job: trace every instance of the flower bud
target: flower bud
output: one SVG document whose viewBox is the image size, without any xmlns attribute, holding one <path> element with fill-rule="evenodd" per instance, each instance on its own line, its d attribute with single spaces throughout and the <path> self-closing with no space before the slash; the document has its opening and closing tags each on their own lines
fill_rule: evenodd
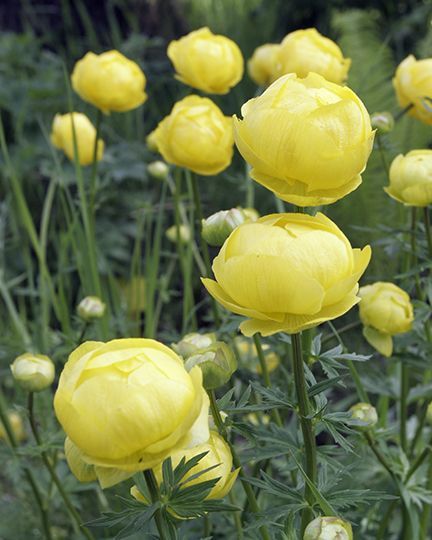
<svg viewBox="0 0 432 540">
<path fill-rule="evenodd" d="M 158 180 L 165 180 L 169 173 L 169 169 L 168 165 L 164 162 L 160 160 L 149 163 L 147 166 L 147 170 L 150 176 Z"/>
<path fill-rule="evenodd" d="M 186 360 L 191 356 L 198 353 L 202 350 L 206 349 L 216 342 L 216 334 L 212 333 L 207 333 L 203 334 L 197 333 L 189 333 L 182 338 L 177 344 L 172 344 L 172 348 L 180 355 Z"/>
<path fill-rule="evenodd" d="M 208 390 L 218 388 L 226 383 L 237 368 L 237 362 L 233 352 L 224 342 L 216 342 L 207 348 L 194 355 L 189 357 L 185 364 L 186 369 L 189 371 L 197 365 L 201 368 L 203 375 L 203 386 Z"/>
<path fill-rule="evenodd" d="M 392 161 L 389 172 L 390 185 L 383 189 L 390 197 L 408 206 L 425 207 L 432 203 L 432 150 L 426 149 L 416 149 L 409 152 L 405 155 L 400 154 Z"/>
<path fill-rule="evenodd" d="M 246 217 L 240 209 L 236 208 L 231 208 L 233 209 L 219 211 L 205 219 L 202 220 L 202 236 L 207 243 L 212 246 L 220 247 L 236 227 L 246 221 Z"/>
<path fill-rule="evenodd" d="M 371 124 L 372 128 L 377 130 L 382 133 L 387 133 L 393 130 L 394 126 L 394 119 L 392 114 L 387 111 L 382 112 L 376 112 L 371 115 Z"/>
<path fill-rule="evenodd" d="M 430 402 L 427 408 L 426 419 L 429 424 L 432 424 L 432 402 Z"/>
<path fill-rule="evenodd" d="M 18 443 L 24 440 L 26 437 L 22 420 L 20 416 L 17 412 L 13 411 L 9 411 L 7 414 L 9 424 L 13 434 L 16 442 Z M 0 419 L 0 441 L 3 440 L 9 443 L 9 438 L 6 430 L 3 424 Z"/>
<path fill-rule="evenodd" d="M 308 524 L 304 533 L 303 540 L 353 540 L 353 536 L 351 524 L 337 517 L 318 517 Z"/>
<path fill-rule="evenodd" d="M 88 296 L 83 299 L 79 303 L 77 308 L 77 312 L 80 317 L 86 321 L 89 321 L 103 317 L 105 312 L 106 306 L 98 297 L 94 296 Z"/>
<path fill-rule="evenodd" d="M 257 220 L 260 216 L 259 212 L 254 208 L 244 208 L 238 207 L 244 214 L 246 217 L 247 221 L 253 222 Z"/>
<path fill-rule="evenodd" d="M 50 358 L 44 355 L 25 353 L 25 354 L 18 356 L 11 365 L 10 368 L 15 381 L 22 387 L 32 392 L 37 392 L 43 390 L 51 385 L 55 376 L 55 367 Z"/>
<path fill-rule="evenodd" d="M 376 425 L 378 421 L 378 417 L 376 409 L 371 404 L 367 403 L 360 402 L 352 406 L 349 410 L 351 412 L 352 418 L 361 422 L 363 424 L 354 426 L 358 429 L 363 431 L 368 430 Z"/>
<path fill-rule="evenodd" d="M 278 44 L 265 44 L 256 48 L 252 56 L 247 63 L 248 72 L 251 79 L 259 86 L 267 86 L 280 76 L 280 69 L 278 69 L 278 56 L 280 45 Z"/>
<path fill-rule="evenodd" d="M 165 234 L 167 239 L 176 244 L 178 237 L 180 242 L 180 243 L 184 244 L 189 242 L 191 239 L 191 233 L 190 229 L 187 225 L 181 224 L 178 228 L 174 225 L 168 228 Z"/>
</svg>

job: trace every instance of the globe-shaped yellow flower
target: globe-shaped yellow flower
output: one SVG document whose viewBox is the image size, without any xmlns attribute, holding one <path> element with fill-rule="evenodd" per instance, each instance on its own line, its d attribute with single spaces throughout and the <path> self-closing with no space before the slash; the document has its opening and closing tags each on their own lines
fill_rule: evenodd
<svg viewBox="0 0 432 540">
<path fill-rule="evenodd" d="M 14 442 L 19 443 L 26 439 L 26 434 L 21 416 L 15 411 L 7 411 L 7 418 L 10 428 L 12 432 L 12 438 L 16 440 Z M 0 419 L 0 442 L 4 441 L 10 445 L 9 435 L 8 437 L 7 430 Z"/>
<path fill-rule="evenodd" d="M 339 84 L 343 83 L 347 77 L 351 62 L 351 60 L 344 57 L 341 50 L 337 44 L 330 39 L 322 35 L 314 28 L 308 28 L 310 29 L 298 30 L 288 34 L 281 43 L 278 53 L 278 59 L 280 75 L 291 73 L 295 73 L 300 77 L 306 77 L 311 71 L 319 74 L 329 81 Z"/>
<path fill-rule="evenodd" d="M 247 63 L 248 72 L 251 79 L 259 86 L 268 86 L 281 75 L 279 67 L 279 63 L 278 54 L 280 45 L 276 44 L 265 44 L 255 49 L 254 53 Z"/>
<path fill-rule="evenodd" d="M 303 214 L 275 214 L 262 217 L 257 222 L 244 224 L 235 229 L 225 242 L 213 263 L 214 279 L 201 279 L 209 293 L 229 311 L 248 317 L 247 321 L 241 323 L 240 329 L 244 335 L 250 336 L 257 332 L 265 336 L 280 332 L 295 333 L 341 316 L 357 303 L 358 280 L 365 270 L 370 260 L 371 252 L 369 245 L 362 250 L 352 248 L 348 240 L 336 225 L 322 214 L 311 216 Z"/>
<path fill-rule="evenodd" d="M 170 114 L 160 122 L 154 135 L 155 142 L 159 151 L 167 162 L 186 168 L 203 175 L 214 175 L 222 171 L 230 165 L 233 153 L 233 138 L 232 119 L 223 115 L 222 111 L 209 99 L 190 95 L 175 104 Z"/>
<path fill-rule="evenodd" d="M 209 28 L 205 27 L 192 32 L 178 40 L 172 41 L 168 47 L 167 54 L 173 64 L 176 71 L 176 78 L 187 85 L 211 94 L 225 94 L 242 79 L 244 64 L 240 48 L 230 39 L 221 35 L 214 35 Z"/>
<path fill-rule="evenodd" d="M 74 161 L 75 156 L 74 135 L 75 130 L 76 145 L 78 162 L 83 166 L 91 165 L 93 161 L 94 148 L 96 136 L 96 129 L 85 114 L 75 112 L 62 115 L 58 114 L 54 117 L 50 139 L 53 145 L 57 148 L 62 150 L 71 161 Z M 99 138 L 97 143 L 96 160 L 101 160 L 103 156 L 104 146 L 103 140 Z"/>
<path fill-rule="evenodd" d="M 392 162 L 389 173 L 390 182 L 389 186 L 384 189 L 392 198 L 406 205 L 410 206 L 425 207 L 432 203 L 432 150 L 423 149 L 421 150 L 414 150 L 404 155 L 400 154 Z"/>
<path fill-rule="evenodd" d="M 145 76 L 139 65 L 127 58 L 118 51 L 112 50 L 99 55 L 89 52 L 75 64 L 71 78 L 73 88 L 83 100 L 90 103 L 105 113 L 114 112 L 124 112 L 134 109 L 146 101 L 147 97 L 145 92 L 146 80 Z"/>
<path fill-rule="evenodd" d="M 361 174 L 365 168 L 372 148 L 374 135 L 367 110 L 355 93 L 347 87 L 343 87 L 327 81 L 319 75 L 312 73 L 300 80 L 295 74 L 285 75 L 277 80 L 259 97 L 250 100 L 241 108 L 242 120 L 235 117 L 234 126 L 235 143 L 244 158 L 252 167 L 250 174 L 252 178 L 272 191 L 281 199 L 300 206 L 316 206 L 335 202 L 357 188 L 361 182 Z"/>
<path fill-rule="evenodd" d="M 78 347 L 70 356 L 61 375 L 54 401 L 56 415 L 67 435 L 66 455 L 74 472 L 81 470 L 76 464 L 80 462 L 94 466 L 94 472 L 104 488 L 130 476 L 137 471 L 155 467 L 174 451 L 195 446 L 208 440 L 208 398 L 202 386 L 202 376 L 199 367 L 187 372 L 181 359 L 169 348 L 156 341 L 148 339 L 117 339 L 107 343 L 87 342 Z"/>
<path fill-rule="evenodd" d="M 16 358 L 10 367 L 13 376 L 19 385 L 32 392 L 39 392 L 49 387 L 53 382 L 55 375 L 55 367 L 53 362 L 48 356 L 30 353 L 24 353 Z"/>
<path fill-rule="evenodd" d="M 393 79 L 393 83 L 400 106 L 404 108 L 410 106 L 408 114 L 429 125 L 432 125 L 432 58 L 418 60 L 412 55 L 409 56 L 399 64 Z"/>
<path fill-rule="evenodd" d="M 361 300 L 359 306 L 360 318 L 364 326 L 363 335 L 370 344 L 383 355 L 388 357 L 392 355 L 393 345 L 392 336 L 410 331 L 414 317 L 413 314 L 413 307 L 410 301 L 409 295 L 395 284 L 387 282 L 378 282 L 360 288 L 359 293 Z"/>
<path fill-rule="evenodd" d="M 231 489 L 237 477 L 239 470 L 232 471 L 232 455 L 229 446 L 219 434 L 215 431 L 210 431 L 210 439 L 205 443 L 187 451 L 177 451 L 170 456 L 173 468 L 177 466 L 183 458 L 187 461 L 202 453 L 208 452 L 185 476 L 182 480 L 186 487 L 210 480 L 220 478 L 205 499 L 220 499 L 226 496 Z M 135 499 L 145 502 L 145 499 L 134 485 L 130 492 Z M 158 482 L 160 485 L 163 479 L 162 474 L 162 466 L 160 465 L 154 471 Z M 215 467 L 209 471 L 205 472 L 197 478 L 187 480 L 192 476 L 211 467 Z"/>
</svg>

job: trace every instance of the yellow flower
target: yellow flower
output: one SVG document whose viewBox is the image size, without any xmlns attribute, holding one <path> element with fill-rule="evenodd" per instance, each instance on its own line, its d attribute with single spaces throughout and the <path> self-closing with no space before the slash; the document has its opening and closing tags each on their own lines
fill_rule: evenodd
<svg viewBox="0 0 432 540">
<path fill-rule="evenodd" d="M 364 326 L 363 333 L 367 341 L 377 350 L 382 354 L 387 357 L 391 356 L 393 348 L 392 336 L 398 334 L 410 331 L 414 317 L 413 314 L 413 308 L 408 294 L 400 288 L 392 283 L 386 282 L 377 282 L 372 285 L 361 287 L 359 294 L 361 301 L 359 305 L 360 318 Z"/>
<path fill-rule="evenodd" d="M 278 78 L 260 97 L 249 100 L 241 109 L 243 120 L 235 118 L 234 123 L 235 140 L 240 153 L 252 167 L 250 174 L 252 178 L 272 191 L 281 199 L 300 206 L 313 206 L 332 203 L 356 189 L 361 183 L 361 174 L 365 168 L 373 143 L 374 133 L 371 128 L 369 115 L 364 105 L 352 90 L 327 81 L 319 75 L 311 74 L 300 80 L 294 73 Z"/>
<path fill-rule="evenodd" d="M 398 101 L 401 107 L 412 106 L 408 112 L 408 114 L 429 125 L 432 125 L 432 58 L 421 60 L 417 60 L 413 55 L 409 55 L 398 67 L 393 79 L 393 83 Z"/>
<path fill-rule="evenodd" d="M 231 489 L 237 477 L 239 470 L 232 471 L 232 456 L 229 447 L 222 437 L 215 431 L 210 431 L 210 439 L 205 443 L 187 451 L 177 451 L 170 456 L 173 468 L 177 466 L 183 457 L 188 461 L 200 453 L 209 452 L 199 462 L 196 466 L 191 469 L 185 476 L 182 481 L 187 487 L 218 478 L 220 478 L 205 499 L 220 499 L 226 496 Z M 131 490 L 131 495 L 139 501 L 146 502 L 144 497 L 134 485 Z M 160 485 L 162 481 L 162 466 L 160 465 L 154 470 L 157 481 Z M 216 467 L 211 470 L 194 479 L 187 481 L 188 478 L 210 467 Z"/>
<path fill-rule="evenodd" d="M 174 40 L 169 44 L 167 53 L 177 73 L 176 78 L 187 85 L 211 94 L 225 94 L 242 79 L 243 71 L 243 58 L 240 50 L 234 41 L 224 36 L 214 34 L 206 27 L 192 32 L 178 40 Z"/>
<path fill-rule="evenodd" d="M 368 430 L 376 425 L 378 421 L 378 415 L 376 409 L 370 403 L 360 402 L 352 406 L 349 410 L 353 419 L 362 422 L 362 424 L 354 427 L 361 431 Z"/>
<path fill-rule="evenodd" d="M 341 316 L 357 303 L 358 280 L 369 263 L 371 252 L 369 245 L 362 250 L 352 248 L 347 238 L 331 220 L 319 213 L 315 217 L 304 214 L 275 214 L 262 217 L 256 223 L 247 223 L 234 230 L 213 262 L 213 270 L 216 280 L 201 279 L 209 293 L 226 308 L 249 319 L 239 325 L 243 335 L 250 336 L 257 332 L 265 336 L 280 332 L 295 333 L 318 325 L 325 321 Z"/>
<path fill-rule="evenodd" d="M 83 100 L 90 103 L 105 113 L 112 111 L 119 112 L 124 112 L 134 109 L 146 101 L 147 97 L 145 92 L 146 80 L 144 73 L 139 66 L 116 50 L 110 50 L 99 55 L 89 52 L 80 60 L 75 65 L 71 78 L 73 88 Z"/>
<path fill-rule="evenodd" d="M 66 444 L 66 457 L 73 456 L 71 467 L 74 473 L 81 469 L 75 465 L 81 460 L 86 464 L 94 466 L 94 471 L 103 488 L 113 485 L 129 477 L 135 472 L 156 466 L 175 450 L 193 447 L 208 439 L 208 398 L 202 386 L 202 374 L 198 367 L 187 373 L 181 359 L 169 348 L 156 341 L 148 339 L 117 339 L 107 343 L 87 342 L 78 347 L 70 356 L 62 373 L 54 400 L 54 406 L 57 417 L 68 437 Z"/>
<path fill-rule="evenodd" d="M 17 357 L 10 366 L 11 371 L 14 378 L 20 386 L 32 392 L 37 392 L 45 389 L 51 385 L 55 376 L 55 367 L 52 361 L 48 356 L 30 353 L 26 353 Z"/>
<path fill-rule="evenodd" d="M 258 86 L 267 86 L 279 77 L 281 73 L 280 74 L 278 55 L 280 45 L 276 44 L 265 44 L 256 48 L 252 56 L 247 63 L 248 71 L 250 77 Z"/>
<path fill-rule="evenodd" d="M 167 239 L 171 242 L 176 243 L 178 237 L 180 244 L 187 244 L 191 239 L 191 231 L 189 226 L 184 224 L 180 224 L 179 226 L 173 225 L 166 230 L 165 235 Z"/>
<path fill-rule="evenodd" d="M 186 168 L 203 175 L 214 175 L 222 171 L 230 165 L 233 153 L 233 131 L 231 118 L 224 116 L 221 110 L 209 99 L 190 95 L 175 104 L 169 116 L 165 117 L 158 125 L 155 135 L 155 140 L 158 150 L 167 162 Z"/>
<path fill-rule="evenodd" d="M 300 77 L 305 77 L 311 72 L 317 73 L 329 81 L 339 84 L 343 83 L 347 77 L 351 62 L 351 60 L 344 57 L 341 50 L 336 43 L 320 34 L 314 27 L 309 29 L 299 30 L 290 33 L 283 39 L 278 52 L 278 56 L 280 75 L 291 73 L 295 73 Z"/>
<path fill-rule="evenodd" d="M 234 346 L 240 358 L 244 363 L 244 367 L 251 369 L 253 367 L 258 374 L 262 374 L 262 369 L 258 359 L 258 352 L 255 345 L 252 341 L 241 336 L 237 336 L 234 340 Z M 270 346 L 263 342 L 262 348 L 267 369 L 269 373 L 273 372 L 280 365 L 280 358 L 275 352 L 271 351 Z"/>
<path fill-rule="evenodd" d="M 424 150 L 412 150 L 404 156 L 401 154 L 394 159 L 391 165 L 389 174 L 390 180 L 390 185 L 384 189 L 392 198 L 406 205 L 412 206 L 423 207 L 427 206 L 432 203 L 432 150 Z"/>
<path fill-rule="evenodd" d="M 22 442 L 26 437 L 26 435 L 21 417 L 17 412 L 13 411 L 9 411 L 7 414 L 8 421 L 14 437 L 17 443 Z M 5 428 L 3 424 L 0 419 L 0 441 L 3 440 L 8 443 L 10 442 Z"/>
<path fill-rule="evenodd" d="M 75 133 L 78 157 L 78 162 L 83 166 L 92 164 L 96 134 L 96 130 L 87 116 L 81 113 L 74 112 L 62 115 L 58 114 L 54 117 L 50 139 L 53 145 L 57 148 L 61 149 L 71 161 L 74 161 L 75 152 L 74 149 L 74 129 Z M 104 143 L 102 139 L 98 139 L 96 157 L 97 161 L 102 160 L 104 148 Z"/>
</svg>

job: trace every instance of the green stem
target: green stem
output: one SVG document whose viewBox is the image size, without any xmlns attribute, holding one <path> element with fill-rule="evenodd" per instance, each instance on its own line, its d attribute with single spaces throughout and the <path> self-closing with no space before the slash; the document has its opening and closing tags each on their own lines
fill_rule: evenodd
<svg viewBox="0 0 432 540">
<path fill-rule="evenodd" d="M 406 429 L 407 421 L 407 401 L 409 389 L 409 369 L 406 363 L 401 363 L 400 370 L 400 442 L 402 450 L 407 454 L 407 433 Z"/>
<path fill-rule="evenodd" d="M 427 411 L 428 403 L 429 402 L 425 401 L 422 406 L 418 416 L 419 420 L 418 421 L 418 425 L 410 447 L 410 455 L 412 456 L 414 453 L 418 442 L 423 432 L 423 429 L 426 422 L 427 416 Z"/>
<path fill-rule="evenodd" d="M 394 482 L 398 486 L 397 478 L 392 470 L 385 457 L 377 447 L 376 443 L 372 436 L 369 432 L 364 432 L 364 436 L 370 448 L 373 452 L 378 460 L 385 469 L 389 474 Z"/>
<path fill-rule="evenodd" d="M 385 150 L 382 141 L 381 136 L 378 132 L 376 138 L 377 142 L 377 146 L 379 151 L 380 156 L 383 166 L 385 172 L 387 177 L 389 176 L 389 165 L 385 154 Z"/>
<path fill-rule="evenodd" d="M 253 340 L 256 348 L 259 361 L 264 382 L 264 384 L 267 388 L 271 388 L 271 382 L 270 377 L 261 342 L 260 335 L 257 333 L 253 335 Z M 271 412 L 274 421 L 278 427 L 282 427 L 283 425 L 278 409 L 273 409 Z"/>
<path fill-rule="evenodd" d="M 416 470 L 420 467 L 431 451 L 431 447 L 429 444 L 421 453 L 417 458 L 409 470 L 407 474 L 405 479 L 405 483 L 407 483 Z"/>
<path fill-rule="evenodd" d="M 47 540 L 52 540 L 52 538 L 48 515 L 45 508 L 36 480 L 30 468 L 24 467 L 24 471 L 25 477 L 30 486 L 40 512 L 43 529 Z M 13 453 L 15 457 L 19 457 L 17 452 L 18 444 L 12 428 L 9 421 L 2 393 L 0 392 L 0 422 L 4 427 L 6 433 Z"/>
<path fill-rule="evenodd" d="M 98 151 L 98 144 L 100 133 L 103 114 L 101 110 L 97 108 L 96 123 L 96 132 L 94 144 L 93 149 L 92 166 L 90 180 L 90 197 L 89 201 L 90 213 L 94 218 L 94 210 L 95 200 L 97 188 L 97 175 L 98 161 L 97 157 Z"/>
<path fill-rule="evenodd" d="M 94 540 L 94 537 L 88 529 L 82 525 L 82 521 L 80 516 L 71 502 L 54 468 L 51 463 L 46 451 L 41 451 L 41 458 L 60 494 L 71 516 L 74 523 L 77 527 L 84 535 L 89 540 Z M 37 425 L 34 413 L 34 393 L 30 392 L 28 396 L 28 407 L 29 419 L 32 432 L 37 444 L 41 447 L 43 442 L 38 431 Z"/>
<path fill-rule="evenodd" d="M 353 322 L 346 325 L 338 329 L 333 325 L 334 331 L 332 334 L 327 335 L 322 338 L 321 343 L 323 344 L 330 340 L 334 339 L 338 340 L 338 336 L 361 325 L 361 321 L 357 321 Z"/>
<path fill-rule="evenodd" d="M 304 373 L 304 366 L 302 352 L 301 333 L 292 334 L 291 339 L 293 351 L 293 367 L 294 379 L 298 403 L 298 409 L 300 422 L 305 450 L 305 455 L 306 465 L 305 470 L 307 475 L 313 484 L 316 484 L 317 472 L 317 467 L 316 444 L 313 428 L 312 419 L 310 418 L 311 410 L 309 401 Z M 301 524 L 301 534 L 302 536 L 308 523 L 312 520 L 313 514 L 311 508 L 315 500 L 313 493 L 308 485 L 305 483 L 305 499 L 309 503 L 309 507 L 304 509 L 302 513 Z"/>
<path fill-rule="evenodd" d="M 421 518 L 421 536 L 420 540 L 427 540 L 431 537 L 428 534 L 431 523 L 430 522 L 430 517 L 432 508 L 430 504 L 425 504 L 423 510 Z M 429 459 L 427 475 L 426 489 L 432 490 L 432 452 L 429 456 Z"/>
<path fill-rule="evenodd" d="M 157 503 L 160 499 L 160 494 L 157 482 L 154 474 L 152 468 L 144 471 L 144 475 L 146 482 L 147 486 L 149 490 L 152 503 Z M 158 530 L 160 539 L 162 540 L 166 540 L 165 529 L 162 514 L 160 509 L 157 509 L 154 515 L 155 522 Z"/>
<path fill-rule="evenodd" d="M 377 539 L 375 540 L 384 540 L 389 537 L 386 533 L 389 522 L 393 512 L 397 506 L 398 502 L 399 501 L 395 500 L 390 503 L 390 504 L 380 524 L 380 526 L 377 533 Z"/>
<path fill-rule="evenodd" d="M 414 107 L 414 104 L 411 103 L 406 106 L 394 116 L 394 120 L 396 124 L 410 109 Z"/>
<path fill-rule="evenodd" d="M 255 513 L 261 513 L 253 490 L 251 486 L 247 481 L 243 472 L 242 466 L 234 447 L 229 440 L 228 434 L 218 408 L 215 394 L 213 390 L 209 390 L 208 393 L 210 401 L 210 406 L 214 422 L 219 432 L 230 448 L 233 460 L 233 464 L 236 469 L 239 469 L 239 475 L 250 509 Z M 259 528 L 263 540 L 270 540 L 271 538 L 267 527 L 264 525 Z"/>
<path fill-rule="evenodd" d="M 431 223 L 430 218 L 429 209 L 428 207 L 424 207 L 423 211 L 424 215 L 424 223 L 427 242 L 429 257 L 430 258 L 432 258 L 432 242 Z"/>
<path fill-rule="evenodd" d="M 237 512 L 233 512 L 233 514 L 235 525 L 236 532 L 237 536 L 237 540 L 243 540 L 244 536 L 242 524 L 241 519 L 241 515 L 239 511 L 235 511 Z M 231 504 L 236 505 L 236 500 L 232 491 L 229 494 L 229 499 L 231 503 Z"/>
<path fill-rule="evenodd" d="M 417 267 L 417 239 L 416 235 L 417 229 L 417 208 L 412 206 L 411 213 L 411 267 Z M 419 274 L 417 270 L 415 273 L 415 285 L 417 297 L 421 300 L 423 297 L 420 282 Z"/>
</svg>

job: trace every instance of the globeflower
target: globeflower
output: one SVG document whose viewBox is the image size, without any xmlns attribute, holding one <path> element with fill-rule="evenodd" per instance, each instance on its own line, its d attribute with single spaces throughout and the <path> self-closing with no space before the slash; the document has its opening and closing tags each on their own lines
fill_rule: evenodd
<svg viewBox="0 0 432 540">
<path fill-rule="evenodd" d="M 73 162 L 75 158 L 75 154 L 74 131 L 75 133 L 77 159 L 81 166 L 86 166 L 92 164 L 94 155 L 94 149 L 96 137 L 96 129 L 86 115 L 78 112 L 74 112 L 62 115 L 58 114 L 54 117 L 50 139 L 53 145 L 64 152 L 69 159 Z M 102 160 L 104 149 L 104 144 L 103 140 L 99 138 L 97 142 L 96 159 L 98 161 Z"/>
<path fill-rule="evenodd" d="M 281 75 L 279 66 L 278 53 L 280 48 L 280 44 L 265 44 L 257 47 L 247 64 L 249 76 L 258 86 L 268 86 Z"/>
<path fill-rule="evenodd" d="M 389 173 L 390 185 L 384 188 L 387 194 L 397 201 L 409 206 L 425 207 L 432 203 L 432 150 L 423 149 L 410 151 L 405 155 L 399 154 L 392 162 Z"/>
<path fill-rule="evenodd" d="M 243 157 L 252 167 L 250 174 L 253 179 L 272 191 L 281 199 L 299 206 L 314 206 L 333 203 L 357 188 L 361 182 L 361 174 L 364 170 L 373 145 L 374 133 L 371 128 L 369 114 L 358 96 L 350 89 L 327 81 L 315 72 L 302 79 L 292 73 L 279 78 L 260 96 L 245 103 L 241 109 L 242 119 L 234 118 L 234 133 L 236 145 Z"/>
<path fill-rule="evenodd" d="M 110 50 L 99 55 L 89 52 L 80 60 L 76 63 L 71 76 L 72 87 L 83 100 L 90 103 L 105 113 L 113 112 L 125 112 L 136 108 L 146 101 L 147 97 L 145 92 L 146 80 L 144 73 L 139 66 L 116 50 Z"/>
<path fill-rule="evenodd" d="M 369 245 L 362 250 L 353 249 L 344 234 L 330 219 L 319 213 L 315 216 L 283 213 L 265 216 L 252 223 L 246 223 L 236 228 L 224 243 L 212 266 L 215 279 L 201 279 L 208 292 L 227 309 L 235 313 L 246 316 L 248 320 L 241 323 L 240 330 L 246 337 L 258 332 L 265 336 L 280 332 L 295 333 L 338 317 L 345 313 L 361 300 L 357 297 L 358 281 L 369 263 L 371 252 Z"/>
<path fill-rule="evenodd" d="M 233 152 L 233 138 L 232 119 L 223 115 L 222 111 L 209 99 L 193 95 L 190 95 L 175 104 L 170 114 L 160 122 L 154 135 L 154 141 L 158 150 L 167 162 L 186 168 L 203 175 L 214 175 L 226 169 L 231 163 Z"/>
<path fill-rule="evenodd" d="M 304 533 L 303 540 L 353 540 L 353 536 L 351 524 L 338 517 L 324 516 L 326 517 L 318 517 L 308 524 Z"/>
<path fill-rule="evenodd" d="M 55 375 L 55 367 L 52 361 L 48 356 L 30 353 L 26 353 L 17 357 L 11 365 L 10 368 L 15 381 L 23 388 L 31 392 L 39 392 L 49 387 L 53 382 Z"/>
<path fill-rule="evenodd" d="M 70 356 L 61 375 L 54 401 L 55 414 L 67 435 L 65 453 L 73 471 L 82 482 L 88 479 L 92 470 L 85 465 L 91 466 L 102 487 L 114 485 L 139 471 L 155 467 L 176 450 L 191 448 L 208 440 L 208 398 L 202 386 L 202 375 L 198 366 L 187 372 L 181 359 L 172 350 L 158 342 L 150 339 L 117 339 L 106 343 L 90 341 L 79 346 Z"/>
<path fill-rule="evenodd" d="M 409 295 L 395 284 L 387 282 L 376 282 L 374 284 L 362 287 L 359 291 L 359 295 L 361 299 L 359 306 L 360 318 L 364 326 L 363 333 L 366 340 L 378 351 L 385 356 L 391 356 L 393 348 L 393 343 L 392 336 L 410 331 L 414 317 L 413 314 L 413 307 L 410 301 Z"/>
<path fill-rule="evenodd" d="M 241 80 L 243 73 L 243 58 L 240 50 L 234 41 L 222 35 L 214 35 L 209 28 L 205 27 L 192 32 L 178 40 L 174 40 L 169 44 L 167 53 L 176 71 L 176 78 L 185 84 L 211 94 L 225 94 Z"/>
</svg>

